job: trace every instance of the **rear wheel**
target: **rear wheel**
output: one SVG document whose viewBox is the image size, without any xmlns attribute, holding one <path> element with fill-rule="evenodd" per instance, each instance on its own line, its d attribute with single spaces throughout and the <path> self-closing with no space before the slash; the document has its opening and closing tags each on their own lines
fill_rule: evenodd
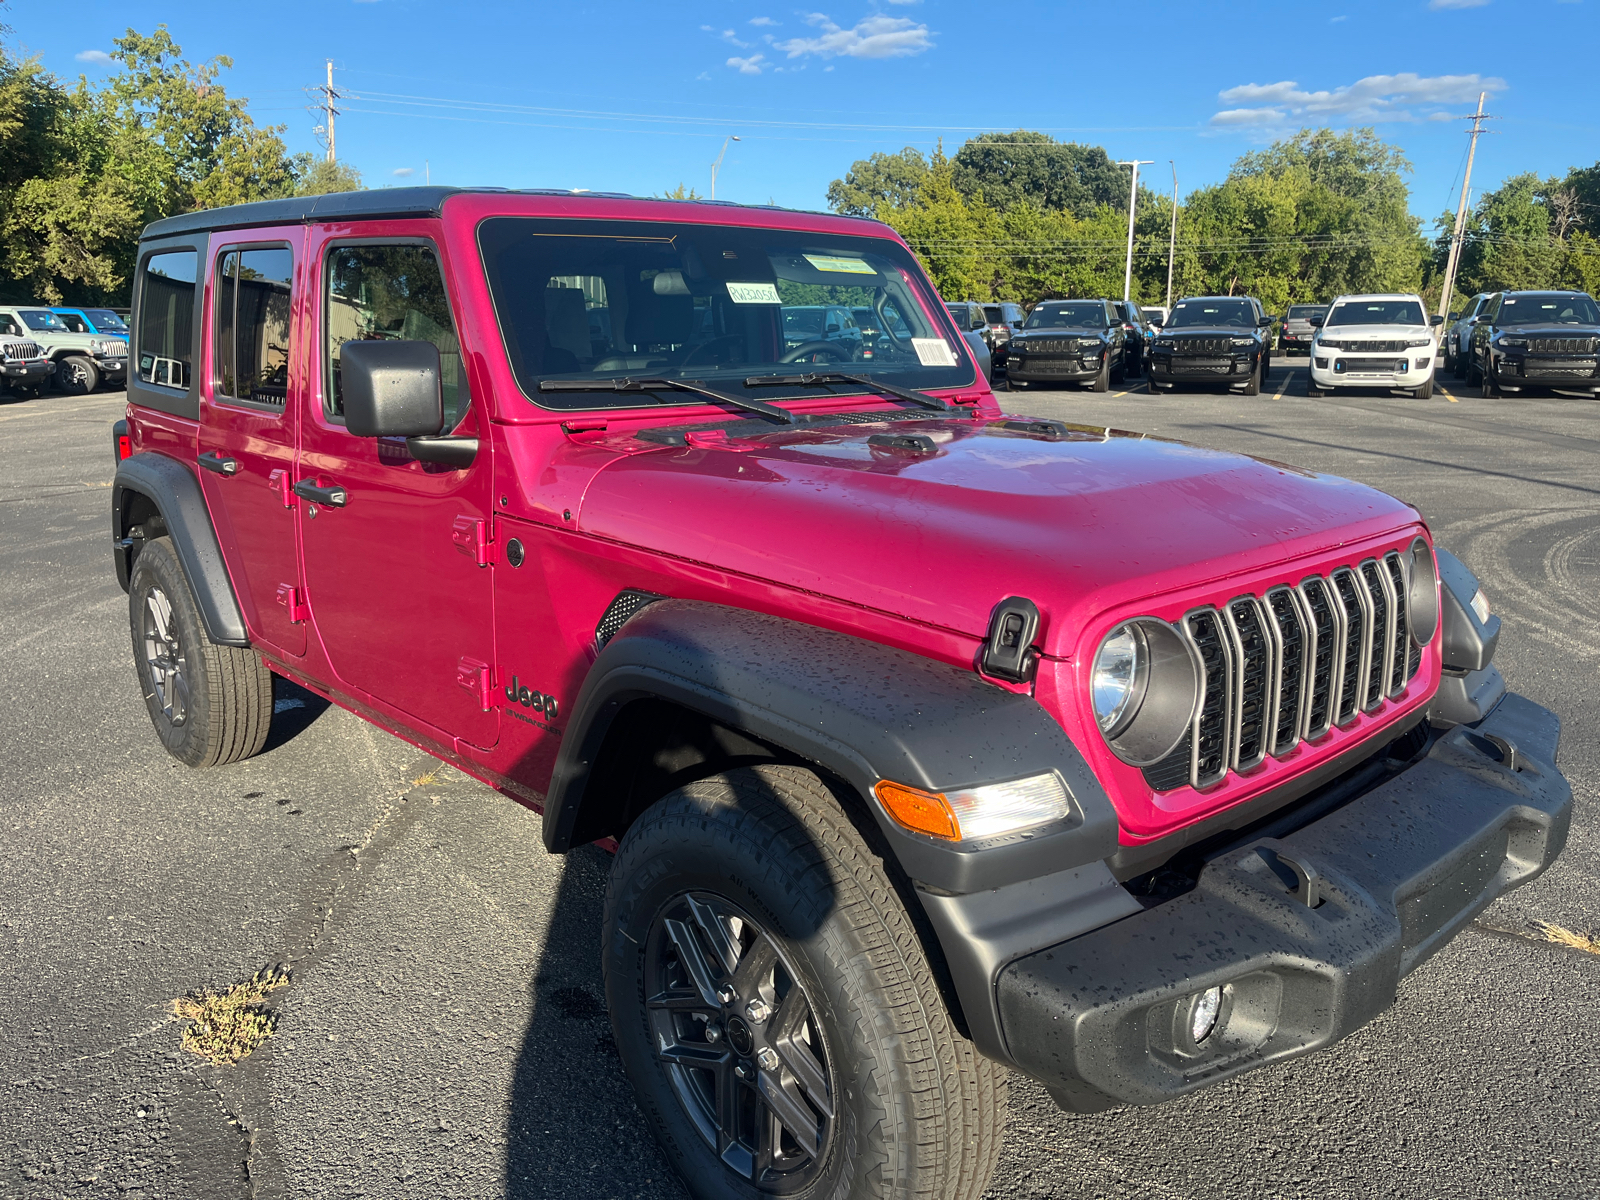
<svg viewBox="0 0 1600 1200">
<path fill-rule="evenodd" d="M 252 650 L 215 644 L 207 635 L 170 539 L 164 536 L 147 542 L 135 561 L 129 588 L 129 615 L 137 675 L 153 725 L 168 752 L 191 767 L 207 767 L 235 762 L 258 753 L 266 741 L 273 711 L 272 675 Z"/>
<path fill-rule="evenodd" d="M 56 386 L 63 393 L 74 395 L 83 395 L 93 392 L 99 384 L 99 372 L 92 360 L 82 356 L 69 356 L 59 361 L 56 371 Z"/>
<path fill-rule="evenodd" d="M 607 891 L 602 950 L 607 999 L 618 1049 L 645 1116 L 691 1194 L 703 1200 L 773 1196 L 877 1198 L 922 1196 L 975 1200 L 987 1185 L 1001 1142 L 1007 1087 L 1004 1074 L 952 1028 L 912 923 L 879 862 L 818 776 L 798 766 L 762 765 L 699 780 L 671 793 L 634 822 L 618 850 Z"/>
</svg>

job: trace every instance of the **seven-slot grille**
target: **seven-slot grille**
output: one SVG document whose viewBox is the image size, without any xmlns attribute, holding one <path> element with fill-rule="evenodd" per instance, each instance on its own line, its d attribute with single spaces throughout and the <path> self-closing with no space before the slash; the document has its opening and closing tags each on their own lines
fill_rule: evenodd
<svg viewBox="0 0 1600 1200">
<path fill-rule="evenodd" d="M 1179 337 L 1175 342 L 1173 349 L 1175 354 L 1185 356 L 1210 356 L 1226 354 L 1230 351 L 1230 339 L 1225 337 Z"/>
<path fill-rule="evenodd" d="M 1422 650 L 1411 642 L 1406 606 L 1408 567 L 1398 551 L 1266 592 L 1265 596 L 1242 595 L 1219 607 L 1202 607 L 1187 614 L 1177 625 L 1197 651 L 1202 668 L 1202 699 L 1190 730 L 1170 755 L 1144 770 L 1147 782 L 1157 791 L 1216 785 L 1231 771 L 1248 771 L 1270 756 L 1284 756 L 1303 741 L 1313 741 L 1401 694 L 1420 669 Z"/>
<path fill-rule="evenodd" d="M 1378 341 L 1346 341 L 1332 340 L 1324 338 L 1320 344 L 1325 349 L 1356 353 L 1365 353 L 1391 355 L 1405 353 L 1411 348 L 1407 342 L 1398 340 Z"/>
<path fill-rule="evenodd" d="M 1529 352 L 1537 354 L 1592 354 L 1596 352 L 1598 339 L 1591 337 L 1576 337 L 1574 338 L 1530 338 L 1528 342 Z"/>
<path fill-rule="evenodd" d="M 1030 338 L 1023 338 L 1015 344 L 1014 349 L 1028 353 L 1061 354 L 1076 354 L 1078 350 L 1078 339 L 1057 337 L 1047 338 Z"/>
<path fill-rule="evenodd" d="M 9 359 L 18 361 L 42 358 L 45 353 L 39 344 L 29 341 L 11 341 L 0 345 L 0 354 Z"/>
</svg>

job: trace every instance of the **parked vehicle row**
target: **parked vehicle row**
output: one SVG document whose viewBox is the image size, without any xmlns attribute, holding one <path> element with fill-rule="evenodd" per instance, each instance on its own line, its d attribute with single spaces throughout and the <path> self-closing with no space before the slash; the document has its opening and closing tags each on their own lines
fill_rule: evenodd
<svg viewBox="0 0 1600 1200">
<path fill-rule="evenodd" d="M 1270 366 L 1273 318 L 1254 297 L 1190 297 L 1178 301 L 1157 335 L 1151 352 L 1149 377 L 1152 390 L 1166 390 L 1178 383 L 1223 385 L 1244 395 L 1257 395 Z"/>
<path fill-rule="evenodd" d="M 104 383 L 122 387 L 127 375 L 128 351 L 127 324 L 111 309 L 53 308 L 34 305 L 0 305 L 0 338 L 8 339 L 0 346 L 0 390 L 24 396 L 35 396 L 51 385 L 68 394 L 88 394 Z"/>
<path fill-rule="evenodd" d="M 1533 387 L 1600 393 L 1600 306 L 1586 293 L 1571 291 L 1527 291 L 1496 293 L 1475 297 L 1471 313 L 1462 317 L 1459 347 L 1451 364 L 1455 374 L 1471 386 L 1478 386 L 1485 398 L 1501 394 L 1516 394 Z"/>
</svg>

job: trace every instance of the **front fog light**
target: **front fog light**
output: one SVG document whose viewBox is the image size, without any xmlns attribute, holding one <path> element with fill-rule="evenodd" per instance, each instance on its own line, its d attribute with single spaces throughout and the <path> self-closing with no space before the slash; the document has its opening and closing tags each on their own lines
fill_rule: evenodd
<svg viewBox="0 0 1600 1200">
<path fill-rule="evenodd" d="M 1209 988 L 1195 999 L 1191 1013 L 1191 1023 L 1190 1030 L 1193 1040 L 1197 1045 L 1202 1043 L 1215 1031 L 1221 1010 L 1223 994 L 1221 986 Z"/>
<path fill-rule="evenodd" d="M 883 779 L 875 787 L 876 796 L 892 817 L 908 829 L 952 841 L 969 841 L 1017 832 L 1068 818 L 1074 811 L 1071 793 L 1055 773 L 1046 773 L 1011 781 L 937 793 Z"/>
</svg>

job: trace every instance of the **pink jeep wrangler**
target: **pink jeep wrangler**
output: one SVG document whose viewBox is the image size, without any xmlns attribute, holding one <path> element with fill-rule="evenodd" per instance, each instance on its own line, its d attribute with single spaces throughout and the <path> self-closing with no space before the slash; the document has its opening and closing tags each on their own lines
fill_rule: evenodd
<svg viewBox="0 0 1600 1200">
<path fill-rule="evenodd" d="M 551 852 L 598 841 L 616 845 L 602 936 L 607 998 L 620 1056 L 660 1142 L 696 1196 L 977 1197 L 999 1153 L 1009 1069 L 1037 1078 L 1070 1110 L 1154 1103 L 1335 1042 L 1393 1002 L 1397 984 L 1497 896 L 1539 874 L 1563 847 L 1572 798 L 1555 764 L 1558 719 L 1506 689 L 1491 661 L 1499 629 L 1475 580 L 1406 504 L 1352 482 L 1137 434 L 1005 415 L 912 253 L 875 222 L 765 208 L 568 193 L 416 188 L 269 202 L 168 218 L 147 228 L 139 252 L 127 421 L 118 423 L 112 530 L 140 685 L 164 746 L 196 768 L 236 762 L 263 747 L 279 673 L 539 810 Z M 852 329 L 816 327 L 817 311 L 851 314 Z"/>
</svg>

